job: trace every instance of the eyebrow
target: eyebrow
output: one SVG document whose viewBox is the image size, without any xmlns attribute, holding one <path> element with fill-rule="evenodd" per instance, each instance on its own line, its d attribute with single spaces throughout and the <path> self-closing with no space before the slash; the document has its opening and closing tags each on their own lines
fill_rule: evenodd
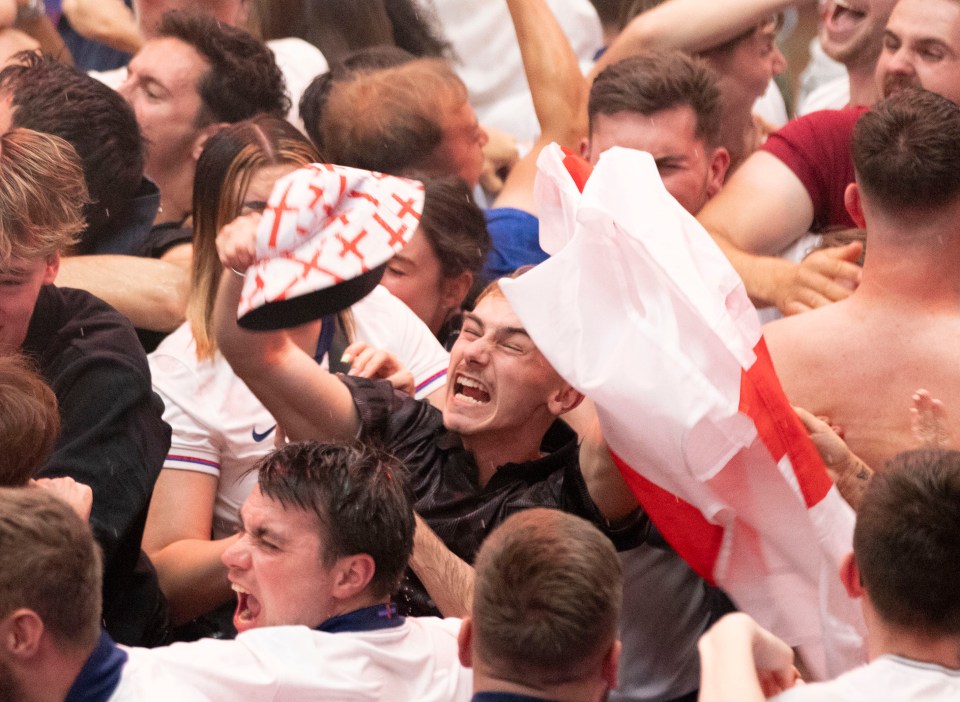
<svg viewBox="0 0 960 702">
<path fill-rule="evenodd" d="M 528 333 L 523 327 L 503 327 L 496 330 L 496 335 L 500 338 L 513 335 L 522 335 L 530 338 Z M 466 313 L 464 316 L 464 322 L 470 321 L 478 325 L 482 330 L 486 328 L 481 319 L 474 314 Z"/>
</svg>

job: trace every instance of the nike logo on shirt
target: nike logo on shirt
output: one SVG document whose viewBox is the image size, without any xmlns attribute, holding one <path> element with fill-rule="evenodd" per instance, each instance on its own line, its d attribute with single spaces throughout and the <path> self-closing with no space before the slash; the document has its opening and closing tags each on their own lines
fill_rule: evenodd
<svg viewBox="0 0 960 702">
<path fill-rule="evenodd" d="M 263 441 L 273 433 L 276 428 L 276 425 L 274 425 L 262 433 L 258 433 L 255 426 L 252 431 L 252 437 L 254 441 L 258 443 Z"/>
</svg>

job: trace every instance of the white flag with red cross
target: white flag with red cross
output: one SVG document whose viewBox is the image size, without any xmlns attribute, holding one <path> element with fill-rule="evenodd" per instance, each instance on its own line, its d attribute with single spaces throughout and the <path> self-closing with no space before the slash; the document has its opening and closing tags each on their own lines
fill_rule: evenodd
<svg viewBox="0 0 960 702">
<path fill-rule="evenodd" d="M 766 349 L 757 316 L 739 277 L 706 231 L 666 192 L 650 154 L 617 148 L 604 153 L 592 175 L 583 161 L 553 144 L 540 155 L 537 188 L 542 244 L 552 257 L 516 280 L 502 281 L 503 291 L 535 343 L 564 379 L 594 401 L 605 437 L 630 488 L 666 539 L 701 576 L 723 588 L 742 611 L 801 651 L 810 670 L 819 678 L 831 677 L 866 661 L 859 604 L 847 596 L 838 577 L 841 560 L 852 548 L 854 514 L 832 484 L 820 458 L 783 393 Z"/>
</svg>

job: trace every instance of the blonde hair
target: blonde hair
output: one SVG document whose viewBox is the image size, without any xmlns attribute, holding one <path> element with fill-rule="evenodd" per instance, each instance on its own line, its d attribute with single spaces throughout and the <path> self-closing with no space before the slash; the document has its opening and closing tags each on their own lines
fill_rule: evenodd
<svg viewBox="0 0 960 702">
<path fill-rule="evenodd" d="M 61 138 L 27 129 L 18 128 L 0 136 L 0 263 L 15 258 L 32 260 L 53 255 L 73 244 L 86 226 L 82 209 L 89 200 L 81 163 L 75 149 Z"/>
<path fill-rule="evenodd" d="M 198 359 L 211 359 L 216 351 L 212 320 L 214 304 L 223 269 L 216 248 L 216 238 L 220 228 L 241 214 L 245 194 L 251 180 L 257 171 L 267 166 L 288 164 L 294 169 L 320 160 L 320 156 L 310 142 L 285 120 L 269 116 L 260 116 L 227 127 L 209 139 L 198 162 L 194 190 L 194 249 L 191 288 L 186 314 L 194 336 Z"/>
</svg>

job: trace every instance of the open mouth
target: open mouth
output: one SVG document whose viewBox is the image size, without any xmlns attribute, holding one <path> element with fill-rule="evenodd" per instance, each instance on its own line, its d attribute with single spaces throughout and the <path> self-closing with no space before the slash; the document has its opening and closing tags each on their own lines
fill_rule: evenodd
<svg viewBox="0 0 960 702">
<path fill-rule="evenodd" d="M 260 603 L 248 592 L 235 583 L 231 583 L 231 589 L 237 593 L 237 605 L 234 617 L 234 623 L 238 630 L 249 628 L 252 623 L 260 613 Z"/>
<path fill-rule="evenodd" d="M 459 374 L 457 374 L 454 387 L 454 393 L 456 398 L 465 402 L 476 404 L 484 404 L 489 402 L 491 398 L 490 394 L 479 381 Z"/>
<path fill-rule="evenodd" d="M 854 7 L 845 0 L 833 0 L 832 5 L 827 8 L 824 20 L 829 30 L 836 33 L 843 33 L 851 31 L 866 17 L 866 11 Z"/>
</svg>

